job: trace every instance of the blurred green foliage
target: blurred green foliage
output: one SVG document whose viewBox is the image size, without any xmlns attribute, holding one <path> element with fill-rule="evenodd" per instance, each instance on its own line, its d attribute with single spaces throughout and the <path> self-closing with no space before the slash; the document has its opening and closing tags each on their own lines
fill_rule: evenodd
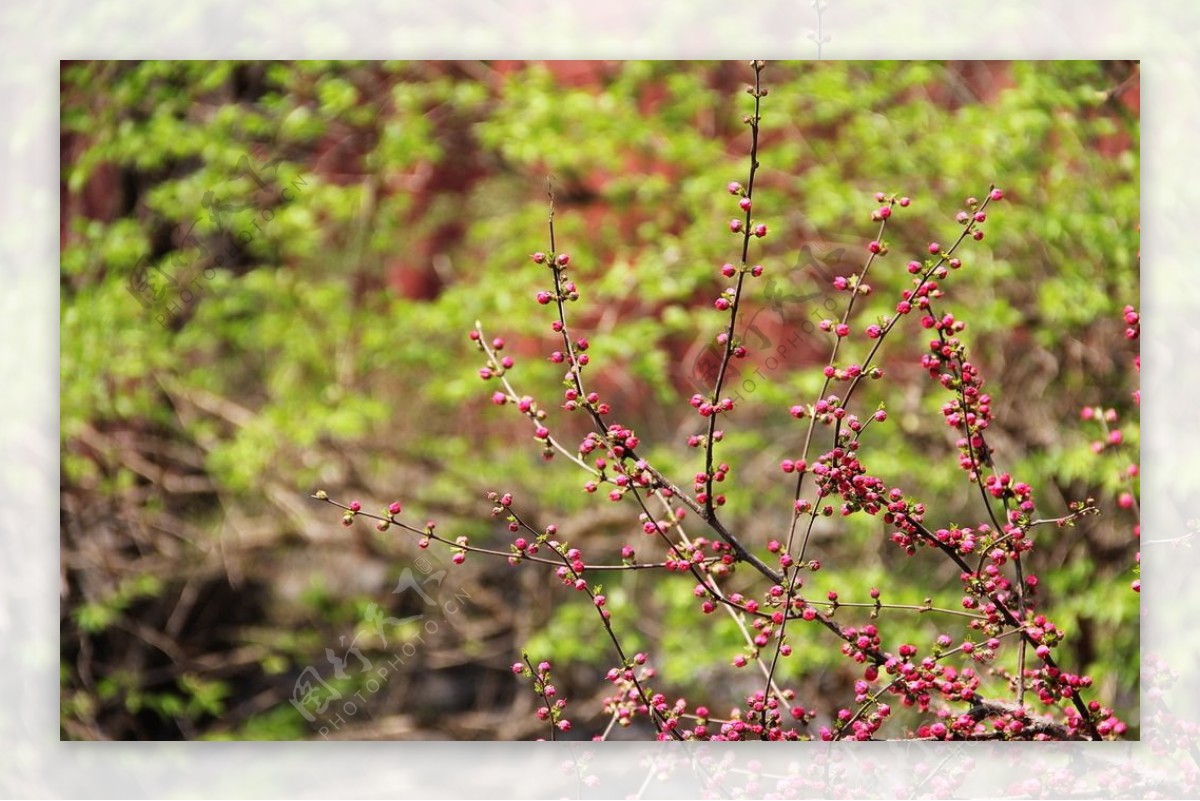
<svg viewBox="0 0 1200 801">
<path fill-rule="evenodd" d="M 168 735 L 272 739 L 312 735 L 282 696 L 214 727 L 246 687 L 191 672 L 148 692 L 135 672 L 84 680 L 77 666 L 94 638 L 157 596 L 165 603 L 223 541 L 204 533 L 249 516 L 271 524 L 270 552 L 338 549 L 296 534 L 313 525 L 341 537 L 337 516 L 296 503 L 315 488 L 403 501 L 480 545 L 506 547 L 480 499 L 486 489 L 511 489 L 540 524 L 588 515 L 609 502 L 580 492 L 585 477 L 565 464 L 543 464 L 524 420 L 491 405 L 466 333 L 476 320 L 511 343 L 515 384 L 553 409 L 560 370 L 547 362 L 549 317 L 531 299 L 548 281 L 527 255 L 547 249 L 547 175 L 555 186 L 558 249 L 570 251 L 584 300 L 571 308 L 576 332 L 591 337 L 595 382 L 615 404 L 615 419 L 638 430 L 656 465 L 683 485 L 702 463 L 682 442 L 694 428 L 695 357 L 723 324 L 711 308 L 722 262 L 736 260 L 727 182 L 746 179 L 744 64 L 639 62 L 590 66 L 581 79 L 553 66 L 386 62 L 69 62 L 62 67 L 63 221 L 61 331 L 63 488 L 96 509 L 183 540 L 137 581 L 111 565 L 71 563 L 64 612 L 64 719 L 102 721 L 105 703 L 158 715 Z M 968 321 L 965 338 L 995 397 L 997 461 L 1034 487 L 1042 516 L 1065 514 L 1066 502 L 1095 495 L 1105 515 L 1074 530 L 1040 530 L 1036 565 L 1048 609 L 1068 629 L 1067 662 L 1095 675 L 1104 702 L 1137 717 L 1138 598 L 1131 592 L 1134 516 L 1114 503 L 1138 444 L 1131 345 L 1122 338 L 1121 309 L 1138 298 L 1139 118 L 1112 93 L 1132 69 L 1128 63 L 1036 62 L 1004 64 L 835 62 L 768 64 L 755 212 L 773 231 L 751 252 L 788 296 L 821 296 L 762 313 L 770 351 L 787 341 L 794 358 L 741 391 L 747 402 L 729 422 L 720 458 L 734 466 L 724 518 L 759 549 L 789 521 L 790 482 L 778 480 L 778 459 L 798 455 L 803 431 L 785 410 L 815 395 L 828 342 L 812 329 L 832 292 L 805 263 L 804 245 L 846 249 L 834 272 L 847 274 L 861 265 L 876 190 L 914 198 L 889 224 L 889 247 L 854 318 L 856 331 L 890 309 L 909 279 L 902 266 L 930 241 L 952 241 L 963 200 L 999 184 L 1007 199 L 991 208 L 984 242 L 970 243 L 939 307 Z M 881 354 L 890 378 L 858 398 L 865 410 L 885 403 L 892 421 L 873 430 L 862 457 L 875 473 L 925 500 L 940 525 L 984 516 L 957 466 L 952 435 L 939 420 L 945 396 L 916 366 L 925 338 L 915 325 Z M 646 648 L 675 691 L 739 700 L 712 671 L 739 651 L 740 635 L 727 618 L 700 619 L 688 580 L 660 581 L 639 573 L 610 580 L 611 609 L 635 648 Z M 853 519 L 823 532 L 814 546 L 825 565 L 808 592 L 863 600 L 874 585 L 895 603 L 955 605 L 955 578 L 894 553 L 878 521 Z M 347 629 L 371 594 L 325 585 L 323 602 L 278 600 L 216 648 L 252 643 L 264 653 L 256 681 L 291 678 Z M 551 589 L 552 605 L 528 609 L 534 629 L 515 649 L 604 671 L 615 659 L 582 599 Z M 836 645 L 805 635 L 780 675 L 787 681 L 851 671 Z M 1078 407 L 1099 404 L 1117 410 L 1126 445 L 1095 455 Z M 589 553 L 607 561 L 626 541 L 647 548 L 633 515 L 588 534 Z M 884 611 L 889 639 L 928 642 L 946 620 Z M 80 551 L 99 525 L 84 519 L 64 550 Z M 586 430 L 565 415 L 551 418 L 567 443 Z M 750 311 L 766 307 L 762 283 L 750 284 Z M 203 491 L 179 491 L 176 473 L 203 482 Z M 109 737 L 144 734 L 100 721 Z M 137 547 L 117 545 L 133 570 Z M 259 568 L 269 593 L 279 576 Z"/>
</svg>

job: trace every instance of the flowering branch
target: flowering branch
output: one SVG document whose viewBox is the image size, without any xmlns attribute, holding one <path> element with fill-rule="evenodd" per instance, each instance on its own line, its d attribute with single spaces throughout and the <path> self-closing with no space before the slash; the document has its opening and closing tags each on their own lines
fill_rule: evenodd
<svg viewBox="0 0 1200 801">
<path fill-rule="evenodd" d="M 764 268 L 750 263 L 750 240 L 767 236 L 767 226 L 753 217 L 760 144 L 764 61 L 753 61 L 753 113 L 743 118 L 751 131 L 748 179 L 727 185 L 741 212 L 727 227 L 741 238 L 740 260 L 721 266 L 722 277 L 734 280 L 713 302 L 728 318 L 716 337 L 720 355 L 709 396 L 693 395 L 691 405 L 704 420 L 704 433 L 689 436 L 690 447 L 704 447 L 704 470 L 694 476 L 692 494 L 684 491 L 640 454 L 641 440 L 633 429 L 612 420 L 612 408 L 585 380 L 591 342 L 572 333 L 566 306 L 581 299 L 570 255 L 558 248 L 553 187 L 547 182 L 549 252 L 532 253 L 532 261 L 550 272 L 550 287 L 536 293 L 537 303 L 554 308 L 551 330 L 558 340 L 548 360 L 564 366 L 562 410 L 584 413 L 590 430 L 575 449 L 551 434 L 548 411 L 513 385 L 508 374 L 516 365 L 501 338 L 488 339 L 479 321 L 469 333 L 485 360 L 479 376 L 500 383 L 491 400 L 498 406 L 514 405 L 529 421 L 546 460 L 560 456 L 586 472 L 588 494 L 603 490 L 612 502 L 632 499 L 642 531 L 666 550 L 662 561 L 639 561 L 631 545 L 622 546 L 620 562 L 588 562 L 581 550 L 557 539 L 557 527 L 535 530 L 515 511 L 511 493 L 489 493 L 493 517 L 503 518 L 514 538 L 507 550 L 473 546 L 465 536 L 452 538 L 402 521 L 398 501 L 379 514 L 365 512 L 357 501 L 344 506 L 319 492 L 313 497 L 341 508 L 346 526 L 360 516 L 375 520 L 380 532 L 393 526 L 450 549 L 457 565 L 472 554 L 553 567 L 558 580 L 589 598 L 620 662 L 605 677 L 617 690 L 603 702 L 609 720 L 602 736 L 640 714 L 648 716 L 660 739 L 800 739 L 816 713 L 795 703 L 795 693 L 775 680 L 781 663 L 792 654 L 791 621 L 814 623 L 834 635 L 845 657 L 864 667 L 854 689 L 857 709 L 839 708 L 832 727 L 821 726 L 822 739 L 873 739 L 890 714 L 889 694 L 927 714 L 935 692 L 948 704 L 967 704 L 966 712 L 937 711 L 938 721 L 918 728 L 918 739 L 1102 739 L 1126 731 L 1110 710 L 1083 699 L 1091 678 L 1064 672 L 1051 655 L 1064 633 L 1036 610 L 1037 576 L 1027 574 L 1021 557 L 1034 547 L 1030 531 L 1051 522 L 1064 527 L 1099 511 L 1090 497 L 1056 518 L 1035 519 L 1031 487 L 997 468 L 986 435 L 993 403 L 959 336 L 967 325 L 952 314 L 933 311 L 947 277 L 963 265 L 957 253 L 964 242 L 983 240 L 988 205 L 1005 197 L 993 184 L 981 202 L 971 197 L 957 217 L 962 229 L 949 248 L 929 242 L 926 258 L 907 262 L 912 288 L 902 292 L 894 314 L 884 315 L 861 332 L 871 341 L 862 362 L 842 363 L 844 341 L 851 339 L 860 297 L 871 295 L 871 270 L 887 253 L 890 219 L 912 200 L 878 192 L 870 219 L 878 226 L 861 270 L 831 279 L 834 290 L 850 294 L 839 319 L 821 320 L 820 329 L 834 336 L 819 392 L 810 404 L 791 406 L 790 415 L 807 423 L 799 459 L 780 461 L 782 472 L 795 475 L 788 534 L 767 542 L 765 560 L 729 529 L 717 512 L 727 501 L 719 489 L 732 470 L 717 458 L 718 416 L 734 412 L 734 399 L 723 396 L 733 363 L 750 352 L 735 332 L 749 284 Z M 910 314 L 935 335 L 921 359 L 921 366 L 953 396 L 941 409 L 945 422 L 958 433 L 959 463 L 983 504 L 987 522 L 941 529 L 927 522 L 926 505 L 869 472 L 860 452 L 864 432 L 889 420 L 883 405 L 860 416 L 851 404 L 865 379 L 882 380 L 881 346 Z M 590 581 L 589 573 L 625 570 L 690 576 L 703 615 L 724 609 L 747 647 L 731 661 L 737 669 L 756 661 L 765 681 L 762 690 L 746 696 L 746 708 L 723 718 L 652 690 L 646 654 L 629 655 L 614 627 L 603 587 Z M 831 589 L 822 600 L 805 597 L 804 578 L 820 570 L 820 560 L 807 558 L 818 518 L 864 512 L 890 528 L 889 539 L 911 557 L 921 549 L 937 550 L 960 572 L 963 608 L 884 602 L 879 588 L 870 590 L 871 602 L 845 602 Z M 907 642 L 889 650 L 878 624 L 846 625 L 837 618 L 839 608 L 868 610 L 871 622 L 885 609 L 960 618 L 985 637 L 982 642 L 939 634 L 930 654 L 917 660 L 918 647 Z M 1011 682 L 1016 703 L 983 697 L 975 668 L 946 665 L 951 655 L 989 662 L 1006 639 L 1017 641 L 1017 674 L 995 670 Z M 571 728 L 544 661 L 535 666 L 526 655 L 512 670 L 531 679 L 542 703 L 537 716 L 551 723 L 551 739 Z M 749 565 L 768 586 L 756 590 L 722 585 L 737 563 Z M 1031 714 L 1024 708 L 1027 689 L 1066 716 L 1065 724 Z M 716 537 L 688 536 L 683 524 L 691 511 Z M 818 423 L 832 431 L 828 447 L 814 455 Z M 1027 651 L 1032 651 L 1042 666 L 1027 670 Z M 782 724 L 787 711 L 798 726 Z"/>
</svg>

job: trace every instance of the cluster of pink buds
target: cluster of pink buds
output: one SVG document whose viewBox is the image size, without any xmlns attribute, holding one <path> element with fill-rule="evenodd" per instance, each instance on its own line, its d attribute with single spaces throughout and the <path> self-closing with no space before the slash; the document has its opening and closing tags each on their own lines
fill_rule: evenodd
<svg viewBox="0 0 1200 801">
<path fill-rule="evenodd" d="M 533 691 L 542 705 L 536 711 L 537 719 L 549 722 L 552 727 L 552 739 L 556 738 L 557 732 L 566 733 L 573 729 L 570 720 L 565 717 L 566 699 L 560 697 L 556 686 L 551 683 L 551 663 L 543 660 L 534 669 L 527 657 L 525 662 L 513 662 L 511 669 L 515 676 L 531 678 Z"/>
<path fill-rule="evenodd" d="M 1125 305 L 1123 312 L 1123 318 L 1127 327 L 1123 335 L 1128 339 L 1135 340 L 1140 337 L 1140 316 L 1133 306 Z"/>
<path fill-rule="evenodd" d="M 605 713 L 615 716 L 617 724 L 623 727 L 629 727 L 637 715 L 649 715 L 652 711 L 644 702 L 637 683 L 653 678 L 657 673 L 654 669 L 646 666 L 647 660 L 646 654 L 640 652 L 620 668 L 612 668 L 607 673 L 604 679 L 614 685 L 615 693 L 606 697 L 602 701 Z M 660 694 L 655 694 L 649 699 L 658 717 L 672 729 L 676 728 L 678 716 L 686 709 L 686 704 L 680 701 L 672 709 L 666 705 L 664 697 Z"/>
<path fill-rule="evenodd" d="M 484 367 L 479 369 L 478 374 L 484 381 L 504 375 L 505 371 L 512 368 L 515 363 L 514 359 L 507 355 L 501 357 L 497 354 L 505 347 L 505 341 L 500 338 L 496 338 L 492 341 L 490 350 L 477 329 L 472 329 L 469 333 L 469 337 L 479 350 L 485 353 L 487 360 Z M 502 406 L 509 399 L 505 393 L 497 391 L 493 396 L 493 402 Z"/>
</svg>

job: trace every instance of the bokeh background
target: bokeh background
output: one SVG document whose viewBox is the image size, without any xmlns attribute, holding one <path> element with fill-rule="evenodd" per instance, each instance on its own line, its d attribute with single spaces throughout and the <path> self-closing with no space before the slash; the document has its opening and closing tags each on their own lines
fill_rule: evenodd
<svg viewBox="0 0 1200 801">
<path fill-rule="evenodd" d="M 546 280 L 527 255 L 546 247 L 546 176 L 555 182 L 559 247 L 571 252 L 584 299 L 571 310 L 592 343 L 593 382 L 644 441 L 654 462 L 684 485 L 701 462 L 683 443 L 697 420 L 685 401 L 705 378 L 706 348 L 722 321 L 711 309 L 721 263 L 735 256 L 726 183 L 746 176 L 749 67 L 743 63 L 633 62 L 64 62 L 62 67 L 61 736 L 73 739 L 524 738 L 542 735 L 533 697 L 507 670 L 523 651 L 559 664 L 580 737 L 603 727 L 601 677 L 613 661 L 588 605 L 539 569 L 471 558 L 461 568 L 399 533 L 340 527 L 338 515 L 307 497 L 318 487 L 373 508 L 399 498 L 418 525 L 427 517 L 483 546 L 507 541 L 488 516 L 487 489 L 514 491 L 532 519 L 601 554 L 643 541 L 632 510 L 583 493 L 584 476 L 566 464 L 546 463 L 514 409 L 494 407 L 466 333 L 476 320 L 508 340 L 517 387 L 549 403 L 558 393 L 546 314 L 531 298 Z M 1118 503 L 1137 455 L 1135 344 L 1124 340 L 1121 308 L 1138 302 L 1139 68 L 1132 62 L 770 63 L 755 213 L 773 228 L 756 256 L 768 272 L 749 292 L 752 339 L 790 346 L 785 364 L 760 368 L 721 454 L 734 468 L 725 518 L 759 547 L 788 520 L 789 489 L 776 464 L 797 451 L 804 431 L 785 411 L 815 393 L 828 346 L 811 323 L 828 315 L 827 277 L 861 265 L 876 190 L 915 198 L 890 228 L 891 251 L 859 322 L 885 311 L 907 278 L 902 264 L 931 240 L 950 240 L 963 199 L 996 183 L 1007 192 L 941 305 L 971 322 L 966 339 L 996 398 L 996 461 L 1035 487 L 1043 515 L 1062 514 L 1068 501 L 1093 496 L 1104 513 L 1069 531 L 1041 531 L 1035 556 L 1047 608 L 1071 635 L 1060 659 L 1096 677 L 1095 696 L 1137 726 L 1138 596 L 1133 591 L 1137 512 Z M 725 708 L 751 686 L 727 664 L 739 645 L 733 628 L 698 615 L 690 583 L 630 575 L 606 588 L 622 632 L 662 670 L 664 689 Z M 882 476 L 923 496 L 939 520 L 967 522 L 983 514 L 957 466 L 939 394 L 916 364 L 925 339 L 916 330 L 884 351 L 891 381 L 867 405 L 885 399 L 894 424 L 873 430 L 868 463 Z M 864 522 L 819 529 L 820 585 L 855 598 L 880 585 L 895 602 L 955 601 L 956 577 L 888 546 L 880 526 Z M 831 641 L 800 644 L 783 677 L 811 707 L 845 695 L 855 672 Z M 307 716 L 289 701 L 311 670 L 356 711 Z M 1092 404 L 1115 410 L 1123 445 L 1092 452 L 1102 430 L 1078 413 Z M 940 621 L 890 615 L 892 636 L 927 643 Z M 567 442 L 583 421 L 559 418 Z"/>
</svg>

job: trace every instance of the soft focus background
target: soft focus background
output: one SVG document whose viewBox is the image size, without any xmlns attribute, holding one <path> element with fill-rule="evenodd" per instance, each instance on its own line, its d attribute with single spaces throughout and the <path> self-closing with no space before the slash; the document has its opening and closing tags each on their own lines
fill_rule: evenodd
<svg viewBox="0 0 1200 801">
<path fill-rule="evenodd" d="M 549 314 L 531 299 L 547 280 L 527 254 L 547 247 L 545 183 L 554 176 L 559 248 L 571 252 L 584 299 L 570 310 L 592 344 L 592 382 L 644 441 L 654 462 L 684 486 L 702 462 L 683 442 L 699 428 L 686 399 L 706 382 L 706 347 L 725 318 L 711 310 L 720 264 L 737 256 L 725 183 L 746 178 L 750 68 L 741 62 L 366 63 L 66 62 L 62 65 L 61 734 L 69 739 L 526 738 L 543 735 L 532 695 L 507 669 L 522 652 L 556 662 L 580 737 L 604 727 L 598 704 L 613 657 L 587 604 L 540 569 L 471 557 L 462 568 L 400 533 L 341 527 L 336 511 L 307 498 L 318 487 L 373 509 L 399 498 L 407 519 L 503 548 L 507 533 L 488 518 L 487 489 L 512 490 L 532 520 L 601 555 L 644 544 L 633 509 L 582 493 L 583 475 L 564 462 L 545 463 L 515 409 L 494 407 L 466 333 L 476 320 L 508 341 L 516 387 L 553 407 L 561 370 L 546 362 Z M 968 321 L 967 342 L 996 399 L 996 462 L 1034 487 L 1042 516 L 1064 514 L 1067 501 L 1095 497 L 1104 514 L 1070 530 L 1040 529 L 1034 561 L 1048 610 L 1071 634 L 1059 660 L 1095 676 L 1095 696 L 1137 726 L 1138 654 L 1135 511 L 1118 503 L 1137 453 L 1135 345 L 1123 339 L 1122 307 L 1138 303 L 1139 74 L 1135 62 L 769 63 L 755 213 L 773 229 L 753 256 L 767 271 L 749 290 L 750 343 L 762 349 L 738 377 L 746 403 L 727 422 L 721 458 L 733 466 L 725 519 L 760 550 L 788 519 L 790 487 L 776 463 L 797 454 L 804 429 L 785 410 L 814 396 L 828 344 L 811 324 L 829 314 L 828 278 L 860 267 L 876 190 L 915 198 L 890 227 L 891 254 L 878 264 L 858 328 L 887 308 L 908 279 L 902 265 L 930 240 L 952 241 L 962 200 L 997 182 L 1007 199 L 990 210 L 985 241 L 967 246 L 941 307 Z M 945 400 L 916 364 L 925 338 L 915 322 L 883 352 L 890 379 L 863 402 L 885 400 L 892 420 L 871 432 L 862 456 L 877 474 L 923 498 L 941 524 L 983 519 L 937 409 Z M 618 629 L 663 672 L 662 689 L 724 709 L 757 684 L 727 666 L 739 643 L 730 624 L 699 616 L 690 580 L 631 575 L 607 587 Z M 869 520 L 819 529 L 813 554 L 825 564 L 813 589 L 860 600 L 875 585 L 893 602 L 956 604 L 956 577 L 931 558 L 905 559 Z M 844 698 L 856 671 L 817 631 L 785 665 L 784 677 L 808 707 Z M 885 614 L 888 638 L 927 643 L 946 621 Z M 1092 452 L 1102 427 L 1079 419 L 1083 405 L 1115 409 L 1124 444 Z M 342 695 L 323 715 L 289 703 L 304 681 Z M 562 415 L 551 428 L 573 443 L 584 422 Z M 764 351 L 788 344 L 787 358 L 772 368 Z"/>
</svg>

